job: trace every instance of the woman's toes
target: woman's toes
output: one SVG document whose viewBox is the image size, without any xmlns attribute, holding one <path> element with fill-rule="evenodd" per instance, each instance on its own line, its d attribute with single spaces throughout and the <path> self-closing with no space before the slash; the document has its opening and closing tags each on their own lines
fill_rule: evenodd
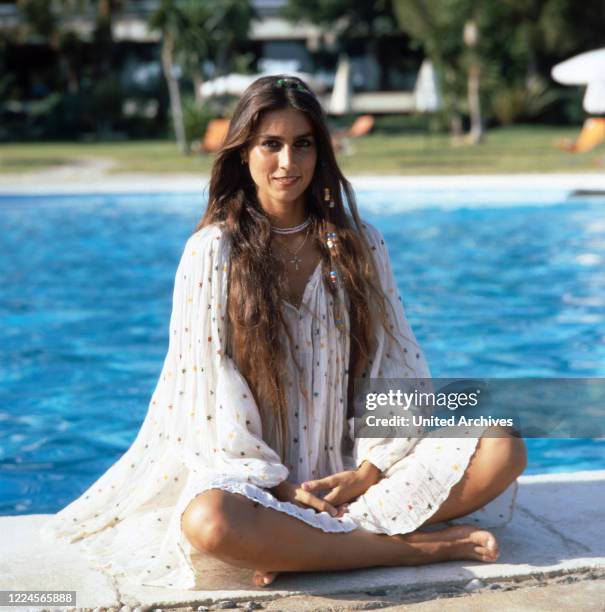
<svg viewBox="0 0 605 612">
<path fill-rule="evenodd" d="M 260 586 L 262 587 L 267 586 L 273 582 L 278 574 L 278 572 L 265 572 L 256 570 L 253 575 L 253 582 L 256 586 Z"/>
<path fill-rule="evenodd" d="M 495 537 L 491 534 L 489 534 L 484 545 L 487 550 L 490 557 L 494 559 L 494 560 L 498 558 L 499 554 L 499 549 L 497 541 Z"/>
<path fill-rule="evenodd" d="M 475 545 L 474 550 L 481 558 L 482 561 L 495 561 L 499 555 L 499 547 L 496 539 L 490 532 L 484 531 L 477 531 L 471 535 L 471 539 Z"/>
<path fill-rule="evenodd" d="M 499 554 L 481 546 L 475 546 L 474 551 L 480 561 L 489 562 L 495 561 L 498 558 Z"/>
</svg>

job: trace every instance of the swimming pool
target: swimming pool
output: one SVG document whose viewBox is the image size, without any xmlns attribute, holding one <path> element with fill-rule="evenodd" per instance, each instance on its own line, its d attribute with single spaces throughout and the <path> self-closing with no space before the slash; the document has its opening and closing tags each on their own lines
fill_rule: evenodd
<svg viewBox="0 0 605 612">
<path fill-rule="evenodd" d="M 206 204 L 199 193 L 146 195 L 0 196 L 0 217 L 2 221 L 0 269 L 2 276 L 0 347 L 0 514 L 53 513 L 77 496 L 128 448 L 142 422 L 165 355 L 174 275 L 181 250 Z M 383 231 L 410 321 L 424 349 L 434 376 L 521 377 L 536 376 L 605 377 L 605 224 L 602 201 L 563 201 L 552 194 L 502 195 L 491 201 L 469 191 L 468 196 L 368 190 L 357 192 L 362 216 Z M 529 440 L 529 473 L 605 468 L 605 440 Z"/>
</svg>

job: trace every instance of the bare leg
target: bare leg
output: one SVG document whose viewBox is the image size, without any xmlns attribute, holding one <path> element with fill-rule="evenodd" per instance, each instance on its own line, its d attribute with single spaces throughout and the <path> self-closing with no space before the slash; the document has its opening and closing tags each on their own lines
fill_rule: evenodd
<svg viewBox="0 0 605 612">
<path fill-rule="evenodd" d="M 450 494 L 436 512 L 426 521 L 425 525 L 449 520 L 467 515 L 485 505 L 500 494 L 524 471 L 527 461 L 525 445 L 522 439 L 506 435 L 502 437 L 482 437 L 479 441 L 475 452 L 461 480 L 450 490 Z M 502 434 L 506 432 L 498 427 L 493 430 Z"/>
<path fill-rule="evenodd" d="M 496 538 L 488 532 L 479 530 L 472 526 L 457 526 L 430 533 L 419 532 L 398 536 L 377 535 L 361 529 L 348 533 L 326 533 L 290 516 L 272 509 L 263 507 L 243 496 L 214 489 L 203 492 L 190 502 L 182 517 L 182 528 L 185 535 L 195 548 L 236 566 L 258 570 L 262 573 L 285 571 L 327 571 L 379 566 L 419 565 L 457 559 L 492 561 L 498 557 Z"/>
<path fill-rule="evenodd" d="M 502 428 L 497 427 L 489 431 L 489 435 L 497 434 L 502 437 L 492 437 L 484 436 L 480 439 L 475 452 L 461 480 L 452 488 L 448 497 L 438 509 L 423 525 L 428 525 L 464 516 L 483 506 L 503 492 L 525 469 L 527 456 L 523 440 L 509 435 Z M 270 584 L 278 574 L 275 572 L 265 572 L 258 570 L 254 576 L 254 581 L 260 585 Z"/>
<path fill-rule="evenodd" d="M 303 571 L 348 569 L 386 565 L 417 565 L 455 559 L 495 560 L 499 554 L 495 536 L 472 526 L 462 525 L 428 533 L 421 531 L 401 536 L 376 535 L 361 529 L 347 534 L 328 534 L 309 526 L 295 518 L 261 507 L 244 497 L 213 490 L 197 496 L 183 513 L 182 528 L 193 546 L 236 566 L 255 568 L 254 581 L 259 585 L 266 585 L 274 579 L 278 571 Z M 484 505 L 503 491 L 525 469 L 526 459 L 525 447 L 522 440 L 508 436 L 496 438 L 482 437 L 461 481 L 452 489 L 448 498 L 425 524 L 439 522 L 465 515 Z"/>
</svg>

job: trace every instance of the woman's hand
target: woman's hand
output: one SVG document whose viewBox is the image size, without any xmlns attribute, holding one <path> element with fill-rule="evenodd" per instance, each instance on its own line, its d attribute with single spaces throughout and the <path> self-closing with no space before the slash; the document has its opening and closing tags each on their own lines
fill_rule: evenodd
<svg viewBox="0 0 605 612">
<path fill-rule="evenodd" d="M 306 508 L 312 508 L 319 512 L 326 511 L 332 516 L 341 516 L 343 509 L 337 509 L 330 503 L 317 497 L 311 493 L 303 489 L 301 485 L 292 483 L 288 481 L 285 481 L 270 489 L 274 496 L 281 501 L 287 501 Z"/>
<path fill-rule="evenodd" d="M 345 504 L 355 499 L 364 493 L 374 484 L 380 479 L 381 471 L 368 461 L 364 461 L 360 467 L 356 470 L 343 471 L 320 479 L 303 482 L 301 486 L 304 491 L 313 492 L 330 489 L 330 491 L 322 500 L 340 508 Z"/>
</svg>

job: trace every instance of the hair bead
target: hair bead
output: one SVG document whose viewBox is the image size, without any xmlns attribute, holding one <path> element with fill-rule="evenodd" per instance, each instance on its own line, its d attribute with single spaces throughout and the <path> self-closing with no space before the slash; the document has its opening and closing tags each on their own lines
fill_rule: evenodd
<svg viewBox="0 0 605 612">
<path fill-rule="evenodd" d="M 335 248 L 336 244 L 337 236 L 336 232 L 327 232 L 326 235 L 327 239 L 326 243 L 329 249 Z"/>
<path fill-rule="evenodd" d="M 328 207 L 330 208 L 334 208 L 335 204 L 333 199 L 331 196 L 331 192 L 330 188 L 326 187 L 325 186 L 324 193 L 324 202 L 329 202 Z"/>
</svg>

